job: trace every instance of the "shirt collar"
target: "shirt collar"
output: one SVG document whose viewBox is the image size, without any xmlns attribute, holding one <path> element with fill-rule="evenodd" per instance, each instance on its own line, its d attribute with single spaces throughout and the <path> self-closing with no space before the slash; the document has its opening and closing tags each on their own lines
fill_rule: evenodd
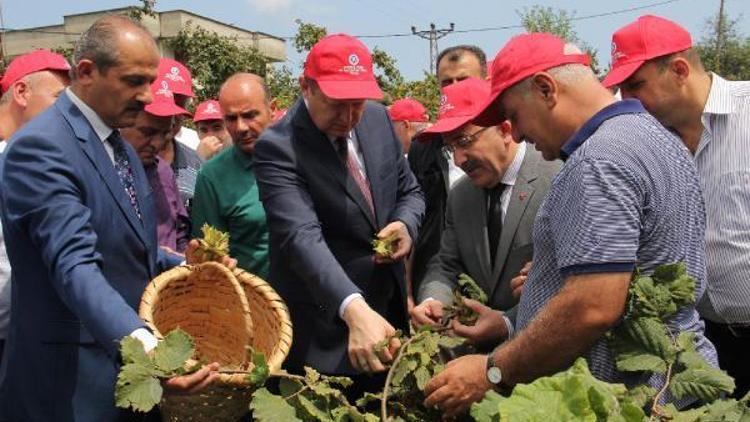
<svg viewBox="0 0 750 422">
<path fill-rule="evenodd" d="M 525 142 L 521 142 L 518 147 L 514 158 L 509 167 L 507 168 L 501 181 L 502 184 L 509 186 L 514 186 L 516 182 L 519 172 L 525 156 L 527 146 Z"/>
<path fill-rule="evenodd" d="M 729 83 L 723 78 L 712 72 L 711 75 L 712 82 L 708 97 L 703 112 L 705 114 L 731 114 L 735 112 L 736 107 Z"/>
<path fill-rule="evenodd" d="M 244 152 L 235 145 L 230 148 L 233 148 L 233 153 L 234 157 L 237 162 L 243 169 L 247 169 L 251 167 L 253 163 L 253 159 L 251 154 L 248 154 Z"/>
<path fill-rule="evenodd" d="M 560 154 L 561 159 L 565 160 L 577 150 L 588 138 L 592 136 L 605 121 L 609 119 L 620 115 L 627 114 L 647 113 L 645 109 L 639 101 L 635 99 L 625 99 L 614 103 L 604 108 L 598 112 L 592 117 L 565 143 L 561 149 Z"/>
<path fill-rule="evenodd" d="M 79 109 L 91 126 L 101 141 L 105 141 L 110 136 L 114 129 L 106 124 L 97 113 L 82 100 L 74 94 L 69 86 L 66 90 L 66 93 L 70 99 Z"/>
</svg>

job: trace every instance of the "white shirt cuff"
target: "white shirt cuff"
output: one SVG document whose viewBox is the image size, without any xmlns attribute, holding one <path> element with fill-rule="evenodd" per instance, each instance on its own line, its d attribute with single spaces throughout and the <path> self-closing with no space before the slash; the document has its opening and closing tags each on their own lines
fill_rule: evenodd
<svg viewBox="0 0 750 422">
<path fill-rule="evenodd" d="M 157 346 L 158 340 L 150 331 L 144 328 L 138 328 L 130 334 L 130 336 L 139 340 L 143 343 L 146 354 L 152 350 Z"/>
<path fill-rule="evenodd" d="M 353 293 L 345 298 L 342 302 L 338 310 L 338 314 L 341 319 L 343 319 L 346 308 L 354 299 L 361 298 L 364 300 L 364 297 L 359 293 Z"/>
<path fill-rule="evenodd" d="M 507 330 L 507 336 L 506 340 L 512 338 L 514 334 L 514 327 L 511 321 L 507 316 L 503 315 L 503 318 L 505 322 Z"/>
</svg>

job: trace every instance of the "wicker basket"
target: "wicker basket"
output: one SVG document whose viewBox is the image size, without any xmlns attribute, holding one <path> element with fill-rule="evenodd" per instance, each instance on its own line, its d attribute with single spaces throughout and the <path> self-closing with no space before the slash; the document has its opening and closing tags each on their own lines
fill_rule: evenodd
<svg viewBox="0 0 750 422">
<path fill-rule="evenodd" d="M 194 337 L 198 356 L 202 361 L 219 363 L 223 368 L 232 369 L 248 367 L 246 346 L 252 346 L 254 350 L 264 353 L 271 372 L 278 371 L 290 348 L 292 335 L 290 318 L 286 306 L 278 295 L 264 280 L 241 270 L 230 271 L 221 264 L 208 262 L 197 265 L 175 268 L 160 275 L 150 283 L 143 296 L 140 307 L 140 315 L 157 336 L 179 327 Z M 234 422 L 248 412 L 248 405 L 253 389 L 246 381 L 244 374 L 221 374 L 218 382 L 197 395 L 166 396 L 161 404 L 162 418 L 168 421 L 221 421 Z"/>
</svg>

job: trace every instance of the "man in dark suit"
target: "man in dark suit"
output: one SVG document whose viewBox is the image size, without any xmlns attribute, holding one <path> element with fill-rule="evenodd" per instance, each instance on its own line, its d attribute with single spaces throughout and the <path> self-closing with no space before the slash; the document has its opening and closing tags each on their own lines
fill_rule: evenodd
<svg viewBox="0 0 750 422">
<path fill-rule="evenodd" d="M 515 305 L 517 301 L 512 294 L 510 281 L 533 256 L 532 228 L 536 214 L 560 165 L 559 161 L 545 162 L 539 153 L 527 147 L 525 143 L 517 144 L 513 141 L 510 123 L 506 121 L 499 125 L 484 129 L 470 122 L 490 97 L 490 83 L 484 80 L 469 78 L 443 88 L 444 98 L 437 123 L 422 134 L 426 137 L 442 136 L 447 149 L 452 150 L 455 162 L 467 173 L 449 193 L 446 215 L 446 224 L 439 251 L 431 260 L 417 296 L 417 305 L 412 311 L 412 318 L 417 325 L 440 323 L 443 315 L 443 306 L 451 303 L 459 274 L 467 272 L 489 296 L 488 307 L 473 301 L 469 303 L 481 315 L 477 325 L 467 327 L 454 320 L 453 327 L 455 332 L 481 347 L 493 347 L 512 332 Z"/>
<path fill-rule="evenodd" d="M 445 225 L 445 218 L 448 193 L 464 173 L 454 165 L 452 157 L 443 150 L 440 136 L 425 142 L 412 142 L 408 157 L 409 164 L 417 179 L 424 194 L 426 206 L 425 215 L 419 236 L 416 240 L 411 260 L 411 274 L 412 290 L 416 296 L 426 272 L 428 264 L 440 248 L 441 238 Z M 487 75 L 487 66 L 485 53 L 478 47 L 470 45 L 456 45 L 443 50 L 437 57 L 437 76 L 442 90 L 454 83 L 471 77 L 485 79 Z"/>
<path fill-rule="evenodd" d="M 409 253 L 425 206 L 416 181 L 409 169 L 384 107 L 365 100 L 381 98 L 382 94 L 373 75 L 371 54 L 360 41 L 345 34 L 329 35 L 317 43 L 308 55 L 300 82 L 303 95 L 281 120 L 263 133 L 255 148 L 256 172 L 262 200 L 267 214 L 270 234 L 270 281 L 288 303 L 295 329 L 292 348 L 286 365 L 291 371 L 299 371 L 306 364 L 328 374 L 352 374 L 383 371 L 399 345 L 393 340 L 390 348 L 378 356 L 372 348 L 376 343 L 393 335 L 396 328 L 408 329 L 403 259 Z M 396 235 L 396 250 L 390 258 L 374 257 L 371 241 Z M 354 381 L 366 383 L 365 376 Z"/>
<path fill-rule="evenodd" d="M 118 342 L 127 335 L 139 338 L 147 349 L 155 347 L 156 341 L 136 312 L 143 290 L 150 279 L 164 269 L 178 264 L 181 258 L 161 252 L 157 246 L 153 205 L 145 174 L 132 147 L 123 141 L 117 128 L 129 126 L 151 98 L 149 86 L 156 76 L 158 51 L 154 40 L 142 26 L 122 16 L 108 16 L 97 21 L 83 34 L 76 47 L 71 87 L 48 109 L 12 136 L 0 170 L 3 227 L 12 269 L 12 314 L 7 356 L 7 368 L 2 406 L 6 417 L 14 421 L 115 421 L 127 416 L 115 407 L 114 390 L 119 364 Z M 166 387 L 199 388 L 215 379 L 218 365 L 212 364 L 189 376 L 169 380 Z"/>
</svg>

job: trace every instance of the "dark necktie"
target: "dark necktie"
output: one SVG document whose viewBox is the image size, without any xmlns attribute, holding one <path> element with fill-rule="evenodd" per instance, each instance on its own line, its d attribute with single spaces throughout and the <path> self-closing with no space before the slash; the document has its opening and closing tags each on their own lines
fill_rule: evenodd
<svg viewBox="0 0 750 422">
<path fill-rule="evenodd" d="M 142 220 L 142 218 L 137 199 L 137 193 L 135 188 L 134 175 L 125 147 L 124 142 L 118 130 L 114 130 L 107 140 L 113 148 L 114 154 L 114 167 L 117 173 L 121 183 L 139 219 Z"/>
<path fill-rule="evenodd" d="M 352 155 L 348 153 L 348 143 L 346 138 L 337 138 L 335 141 L 337 151 L 340 157 L 345 164 L 350 175 L 358 186 L 366 201 L 373 216 L 375 215 L 372 195 L 369 183 L 365 178 L 360 170 L 358 165 Z"/>
<path fill-rule="evenodd" d="M 502 212 L 503 214 L 501 197 L 506 185 L 500 183 L 488 191 L 489 201 L 487 227 L 489 243 L 489 247 L 492 265 L 494 266 L 498 245 L 502 230 Z"/>
</svg>

